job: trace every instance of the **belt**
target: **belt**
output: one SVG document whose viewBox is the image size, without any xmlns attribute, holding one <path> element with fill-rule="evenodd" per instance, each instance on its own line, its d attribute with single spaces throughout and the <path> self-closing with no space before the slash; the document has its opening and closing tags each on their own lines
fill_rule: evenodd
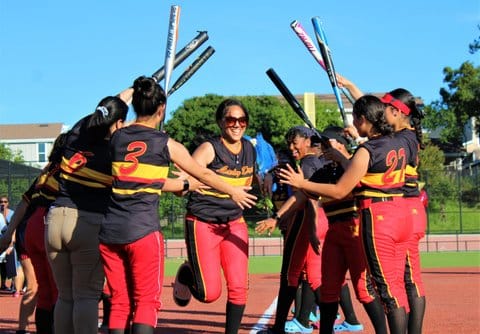
<svg viewBox="0 0 480 334">
<path fill-rule="evenodd" d="M 390 202 L 395 200 L 395 197 L 370 197 L 366 198 L 362 198 L 358 199 L 357 204 L 357 205 L 360 209 L 364 209 L 370 207 L 371 204 L 376 203 L 386 202 Z"/>
<path fill-rule="evenodd" d="M 371 200 L 372 203 L 385 202 L 392 201 L 395 199 L 392 197 L 372 197 Z"/>
</svg>

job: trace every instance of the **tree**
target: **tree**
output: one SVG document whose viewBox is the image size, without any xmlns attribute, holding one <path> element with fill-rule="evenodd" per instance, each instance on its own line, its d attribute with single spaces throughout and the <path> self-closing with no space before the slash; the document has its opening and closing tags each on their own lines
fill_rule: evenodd
<svg viewBox="0 0 480 334">
<path fill-rule="evenodd" d="M 469 43 L 469 52 L 472 54 L 476 53 L 479 49 L 480 51 L 480 37 L 476 38 L 470 45 Z M 477 25 L 477 27 L 480 31 L 480 25 Z"/>
<path fill-rule="evenodd" d="M 0 142 L 0 159 L 5 160 L 11 161 L 13 162 L 20 163 L 24 162 L 23 156 L 22 156 L 21 152 L 14 152 L 4 144 Z"/>
<path fill-rule="evenodd" d="M 444 82 L 447 83 L 447 88 L 441 88 L 440 91 L 441 100 L 435 101 L 430 105 L 425 108 L 426 117 L 423 123 L 428 128 L 432 129 L 441 128 L 441 140 L 444 142 L 450 142 L 460 148 L 466 137 L 464 132 L 465 126 L 471 118 L 476 119 L 475 131 L 480 134 L 480 67 L 475 67 L 472 63 L 467 61 L 462 64 L 459 69 L 455 70 L 449 67 L 444 68 Z M 472 55 L 480 49 L 480 36 L 469 45 L 469 51 Z M 480 24 L 476 27 L 480 30 Z"/>
<path fill-rule="evenodd" d="M 440 89 L 441 100 L 435 101 L 429 106 L 425 108 L 426 116 L 424 122 L 425 127 L 431 129 L 441 128 L 441 140 L 445 142 L 450 142 L 460 148 L 465 140 L 464 128 L 470 118 L 476 118 L 476 132 L 480 133 L 480 120 L 479 116 L 480 110 L 480 67 L 475 67 L 472 63 L 467 61 L 462 64 L 459 69 L 453 69 L 449 67 L 444 68 L 443 72 L 445 76 L 444 81 L 448 86 Z"/>
<path fill-rule="evenodd" d="M 445 173 L 443 165 L 445 160 L 444 153 L 435 145 L 428 140 L 426 140 L 425 148 L 419 152 L 420 164 L 418 170 L 421 182 L 425 182 L 425 188 L 429 194 L 430 202 L 429 200 L 431 208 L 436 208 L 445 203 L 452 193 L 451 189 L 456 189 L 450 178 Z"/>
<path fill-rule="evenodd" d="M 165 129 L 170 136 L 176 140 L 183 143 L 191 153 L 206 137 L 220 133 L 215 121 L 215 112 L 217 107 L 225 97 L 212 94 L 208 94 L 202 97 L 195 97 L 184 101 L 182 105 L 172 114 L 172 118 L 165 124 Z M 277 150 L 285 147 L 284 135 L 290 127 L 304 124 L 283 98 L 270 96 L 244 96 L 242 97 L 235 97 L 243 103 L 249 111 L 250 121 L 246 134 L 254 138 L 257 132 L 262 132 L 264 138 Z M 316 100 L 316 125 L 319 130 L 328 125 L 337 125 L 341 124 L 340 114 L 335 105 Z"/>
</svg>

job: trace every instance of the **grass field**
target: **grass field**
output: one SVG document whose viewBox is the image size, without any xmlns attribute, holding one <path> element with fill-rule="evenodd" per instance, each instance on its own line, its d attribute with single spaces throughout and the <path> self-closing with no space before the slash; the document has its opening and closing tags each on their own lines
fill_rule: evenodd
<svg viewBox="0 0 480 334">
<path fill-rule="evenodd" d="M 480 267 L 480 252 L 441 252 L 431 253 L 421 253 L 422 268 L 427 268 L 465 267 Z M 250 258 L 249 267 L 249 272 L 253 274 L 274 274 L 280 272 L 281 260 L 281 256 L 258 256 Z M 165 276 L 174 276 L 178 267 L 184 260 L 182 259 L 167 259 L 165 263 Z"/>
</svg>

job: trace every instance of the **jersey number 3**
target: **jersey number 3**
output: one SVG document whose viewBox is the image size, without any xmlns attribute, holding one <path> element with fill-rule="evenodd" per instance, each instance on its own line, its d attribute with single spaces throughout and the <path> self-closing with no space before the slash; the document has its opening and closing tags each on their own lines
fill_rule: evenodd
<svg viewBox="0 0 480 334">
<path fill-rule="evenodd" d="M 122 165 L 119 170 L 123 174 L 130 174 L 136 171 L 138 167 L 139 162 L 137 158 L 145 153 L 147 146 L 145 142 L 140 141 L 136 141 L 131 143 L 127 147 L 127 151 L 131 153 L 125 155 L 124 162 L 129 162 Z"/>
</svg>

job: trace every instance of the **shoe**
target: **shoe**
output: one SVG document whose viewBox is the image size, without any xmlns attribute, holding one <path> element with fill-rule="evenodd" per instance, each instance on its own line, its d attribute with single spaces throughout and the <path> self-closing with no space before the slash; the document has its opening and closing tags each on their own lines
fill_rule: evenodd
<svg viewBox="0 0 480 334">
<path fill-rule="evenodd" d="M 192 295 L 189 286 L 180 282 L 185 280 L 186 272 L 191 270 L 188 262 L 184 262 L 179 268 L 176 275 L 175 280 L 173 284 L 173 298 L 175 303 L 179 306 L 183 307 L 187 306 L 191 299 Z"/>
<path fill-rule="evenodd" d="M 12 297 L 17 298 L 21 296 L 20 292 L 18 291 L 16 291 L 12 293 Z"/>
<path fill-rule="evenodd" d="M 293 320 L 285 322 L 285 327 L 284 329 L 286 333 L 294 333 L 309 334 L 313 333 L 313 327 L 309 326 L 310 327 L 305 327 L 295 318 L 293 318 Z"/>
<path fill-rule="evenodd" d="M 334 325 L 334 331 L 337 332 L 354 332 L 363 331 L 364 328 L 362 324 L 355 324 L 353 325 L 348 323 L 347 321 L 343 321 L 342 323 Z"/>
<path fill-rule="evenodd" d="M 309 318 L 309 322 L 310 321 L 314 323 L 319 322 L 320 320 L 320 314 L 317 315 L 312 312 L 310 312 Z"/>
</svg>

